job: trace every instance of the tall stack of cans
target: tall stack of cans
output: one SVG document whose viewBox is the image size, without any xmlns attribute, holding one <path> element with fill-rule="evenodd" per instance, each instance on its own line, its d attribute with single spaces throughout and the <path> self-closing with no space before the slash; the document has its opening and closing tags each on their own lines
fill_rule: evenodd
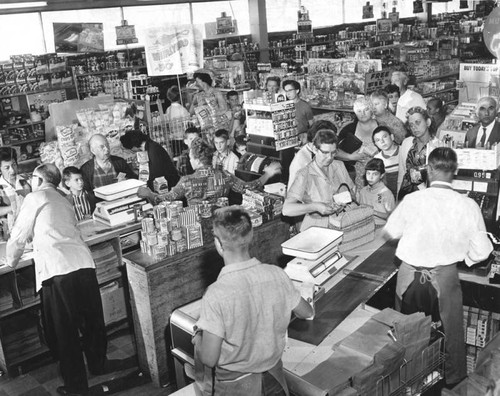
<svg viewBox="0 0 500 396">
<path fill-rule="evenodd" d="M 152 216 L 149 216 L 142 219 L 141 246 L 141 251 L 151 256 L 156 260 L 172 256 L 178 253 L 182 253 L 189 249 L 193 249 L 197 247 L 203 246 L 203 236 L 200 221 L 199 210 L 198 206 L 183 208 L 182 201 L 175 201 L 161 203 L 153 208 Z"/>
</svg>

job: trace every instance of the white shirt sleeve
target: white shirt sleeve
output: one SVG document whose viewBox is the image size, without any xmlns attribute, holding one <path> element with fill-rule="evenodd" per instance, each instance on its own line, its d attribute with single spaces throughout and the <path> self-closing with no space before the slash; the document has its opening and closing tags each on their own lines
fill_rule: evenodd
<svg viewBox="0 0 500 396">
<path fill-rule="evenodd" d="M 474 203 L 474 207 L 471 211 L 471 216 L 473 219 L 473 225 L 475 222 L 476 228 L 472 233 L 469 244 L 469 248 L 465 257 L 465 261 L 468 266 L 471 266 L 486 259 L 493 249 L 492 243 L 487 236 L 484 221 L 479 207 Z"/>
</svg>

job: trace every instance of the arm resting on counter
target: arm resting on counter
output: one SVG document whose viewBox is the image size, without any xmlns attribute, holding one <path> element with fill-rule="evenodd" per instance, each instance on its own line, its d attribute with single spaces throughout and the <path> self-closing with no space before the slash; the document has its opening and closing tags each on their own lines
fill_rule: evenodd
<svg viewBox="0 0 500 396">
<path fill-rule="evenodd" d="M 310 303 L 306 302 L 307 301 L 303 299 L 305 298 L 301 298 L 298 305 L 293 310 L 293 312 L 297 318 L 302 319 L 306 319 L 310 318 L 314 316 L 314 310 Z"/>
</svg>

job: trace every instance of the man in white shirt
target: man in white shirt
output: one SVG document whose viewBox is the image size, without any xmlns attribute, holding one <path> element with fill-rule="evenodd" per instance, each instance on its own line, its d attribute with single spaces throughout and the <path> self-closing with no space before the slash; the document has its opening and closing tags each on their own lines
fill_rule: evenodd
<svg viewBox="0 0 500 396">
<path fill-rule="evenodd" d="M 496 121 L 497 111 L 497 101 L 492 97 L 483 97 L 478 100 L 476 107 L 476 112 L 479 122 L 478 124 L 474 126 L 468 131 L 467 131 L 465 140 L 468 148 L 487 147 L 492 145 L 492 144 L 500 142 L 500 123 Z"/>
<path fill-rule="evenodd" d="M 405 123 L 407 122 L 407 113 L 410 108 L 415 107 L 420 107 L 426 110 L 426 104 L 422 96 L 416 92 L 411 90 L 407 88 L 408 82 L 409 81 L 407 73 L 402 71 L 394 71 L 391 76 L 391 84 L 394 84 L 398 86 L 400 90 L 400 97 L 397 103 L 396 113 L 395 116 Z"/>
<path fill-rule="evenodd" d="M 463 260 L 470 266 L 486 259 L 492 251 L 492 245 L 487 236 L 481 211 L 475 201 L 453 190 L 451 183 L 457 167 L 457 155 L 451 148 L 441 147 L 433 150 L 428 158 L 428 178 L 431 187 L 406 196 L 390 216 L 384 230 L 390 238 L 400 239 L 396 252 L 397 257 L 402 260 L 398 275 L 396 289 L 396 308 L 406 314 L 421 312 L 431 316 L 434 322 L 441 320 L 446 337 L 446 349 L 445 378 L 448 385 L 455 384 L 467 376 L 463 327 L 462 293 L 458 276 L 457 263 Z"/>
<path fill-rule="evenodd" d="M 36 290 L 40 292 L 42 315 L 45 336 L 49 347 L 55 358 L 60 361 L 60 371 L 65 385 L 57 388 L 58 393 L 64 395 L 79 395 L 88 393 L 87 375 L 83 355 L 84 351 L 89 370 L 93 374 L 105 373 L 107 340 L 100 292 L 96 276 L 95 267 L 90 251 L 82 239 L 76 223 L 73 207 L 56 189 L 61 180 L 60 171 L 52 164 L 42 164 L 34 170 L 32 178 L 33 193 L 27 195 L 23 203 L 6 247 L 6 261 L 9 266 L 16 267 L 28 241 L 32 239 L 33 245 L 36 279 Z"/>
</svg>

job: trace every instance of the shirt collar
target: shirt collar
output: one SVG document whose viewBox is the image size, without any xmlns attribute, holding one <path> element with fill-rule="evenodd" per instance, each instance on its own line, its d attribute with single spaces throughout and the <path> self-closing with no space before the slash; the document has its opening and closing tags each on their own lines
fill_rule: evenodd
<svg viewBox="0 0 500 396">
<path fill-rule="evenodd" d="M 4 187 L 9 187 L 15 189 L 21 188 L 22 187 L 20 184 L 20 180 L 24 180 L 20 175 L 16 175 L 16 179 L 14 185 L 12 185 L 2 176 L 0 176 L 0 185 Z"/>
<path fill-rule="evenodd" d="M 453 189 L 453 187 L 451 183 L 442 181 L 432 181 L 430 185 L 431 187 L 446 188 Z"/>
<path fill-rule="evenodd" d="M 247 269 L 257 265 L 261 264 L 259 260 L 255 258 L 252 258 L 249 260 L 237 263 L 234 263 L 223 267 L 218 277 L 218 279 L 224 276 L 225 275 L 235 272 Z"/>
</svg>

